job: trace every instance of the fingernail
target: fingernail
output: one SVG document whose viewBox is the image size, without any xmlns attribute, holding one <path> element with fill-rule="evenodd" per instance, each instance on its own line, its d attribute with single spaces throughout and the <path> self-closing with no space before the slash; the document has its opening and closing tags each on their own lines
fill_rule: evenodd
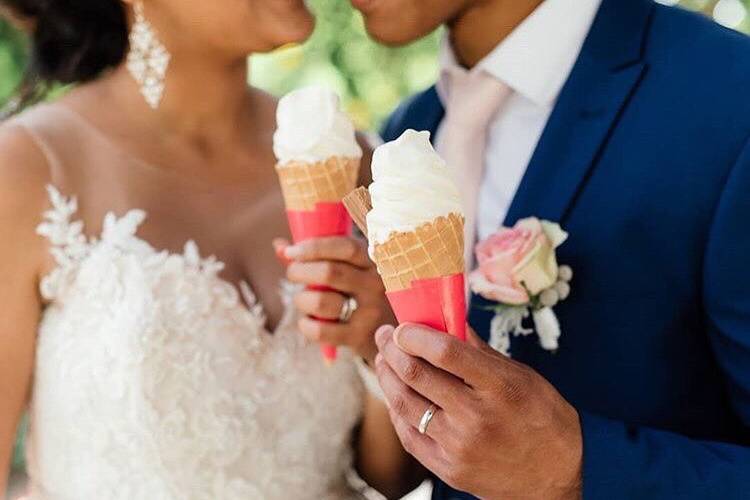
<svg viewBox="0 0 750 500">
<path fill-rule="evenodd" d="M 406 332 L 408 332 L 413 329 L 409 326 L 401 326 L 394 331 L 393 335 L 394 343 L 402 350 L 406 351 L 406 350 L 402 342 L 403 336 Z"/>
<path fill-rule="evenodd" d="M 278 260 L 285 266 L 289 266 L 292 262 L 292 260 L 286 257 L 285 251 L 283 246 L 275 246 L 274 251 L 275 249 L 275 254 Z"/>
<path fill-rule="evenodd" d="M 381 349 L 387 341 L 389 336 L 393 333 L 394 327 L 390 325 L 381 326 L 376 332 L 375 337 L 376 343 L 379 349 Z"/>
<path fill-rule="evenodd" d="M 302 256 L 302 247 L 301 249 L 299 245 L 295 245 L 287 247 L 284 251 L 285 255 L 285 256 L 290 259 L 296 259 Z"/>
</svg>

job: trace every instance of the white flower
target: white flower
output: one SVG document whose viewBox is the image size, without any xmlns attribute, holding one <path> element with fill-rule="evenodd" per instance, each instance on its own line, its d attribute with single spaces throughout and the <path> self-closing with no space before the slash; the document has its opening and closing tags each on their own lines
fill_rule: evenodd
<svg viewBox="0 0 750 500">
<path fill-rule="evenodd" d="M 529 329 L 523 327 L 523 320 L 529 316 L 529 310 L 525 307 L 507 307 L 496 314 L 491 323 L 489 345 L 494 349 L 504 355 L 510 357 L 510 335 L 519 336 L 524 336 L 533 333 L 533 330 Z"/>
<path fill-rule="evenodd" d="M 554 312 L 551 308 L 546 307 L 532 312 L 536 331 L 539 337 L 540 343 L 545 350 L 552 351 L 556 351 L 559 346 L 558 340 L 561 334 L 560 325 L 558 320 Z"/>
</svg>

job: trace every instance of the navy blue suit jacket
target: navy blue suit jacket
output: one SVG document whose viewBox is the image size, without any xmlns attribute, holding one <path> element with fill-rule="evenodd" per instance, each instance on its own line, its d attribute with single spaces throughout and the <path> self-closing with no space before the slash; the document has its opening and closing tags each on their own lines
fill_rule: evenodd
<svg viewBox="0 0 750 500">
<path fill-rule="evenodd" d="M 698 15 L 645 0 L 604 0 L 577 62 L 564 87 L 507 216 L 506 226 L 527 215 L 560 221 L 571 237 L 559 250 L 559 260 L 575 269 L 572 296 L 556 308 L 563 330 L 559 353 L 543 352 L 532 336 L 512 340 L 512 355 L 544 375 L 580 411 L 584 443 L 584 499 L 749 499 L 750 491 L 750 38 L 723 28 Z M 384 129 L 384 138 L 391 141 L 408 128 L 435 131 L 445 113 L 433 87 L 402 105 Z M 486 338 L 491 314 L 482 309 L 482 299 L 473 298 L 469 323 Z M 436 499 L 470 498 L 438 482 Z"/>
</svg>

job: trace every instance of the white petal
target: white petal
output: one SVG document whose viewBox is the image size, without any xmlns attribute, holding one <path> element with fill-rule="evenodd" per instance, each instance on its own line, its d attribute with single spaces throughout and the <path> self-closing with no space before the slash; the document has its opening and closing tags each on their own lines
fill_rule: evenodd
<svg viewBox="0 0 750 500">
<path fill-rule="evenodd" d="M 538 334 L 541 346 L 546 350 L 551 351 L 556 351 L 559 346 L 558 340 L 561 334 L 560 324 L 553 310 L 546 307 L 532 313 L 533 318 L 537 334 Z"/>
<path fill-rule="evenodd" d="M 559 224 L 548 221 L 540 221 L 545 234 L 552 244 L 554 248 L 556 248 L 563 244 L 568 238 L 568 233 L 563 230 Z"/>
</svg>

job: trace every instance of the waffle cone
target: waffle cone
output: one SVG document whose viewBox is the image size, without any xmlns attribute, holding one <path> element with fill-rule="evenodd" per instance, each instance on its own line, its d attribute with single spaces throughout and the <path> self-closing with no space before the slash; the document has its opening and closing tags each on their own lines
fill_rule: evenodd
<svg viewBox="0 0 750 500">
<path fill-rule="evenodd" d="M 354 158 L 333 157 L 324 162 L 309 163 L 301 162 L 293 162 L 276 166 L 287 210 L 298 210 L 309 211 L 314 210 L 317 203 L 326 202 L 339 202 L 350 192 L 355 188 L 359 173 L 360 159 Z"/>
<path fill-rule="evenodd" d="M 453 213 L 445 217 L 440 217 L 410 232 L 393 233 L 385 243 L 374 245 L 374 259 L 387 291 L 393 292 L 410 288 L 413 281 L 454 275 L 464 272 L 464 216 Z"/>
</svg>

